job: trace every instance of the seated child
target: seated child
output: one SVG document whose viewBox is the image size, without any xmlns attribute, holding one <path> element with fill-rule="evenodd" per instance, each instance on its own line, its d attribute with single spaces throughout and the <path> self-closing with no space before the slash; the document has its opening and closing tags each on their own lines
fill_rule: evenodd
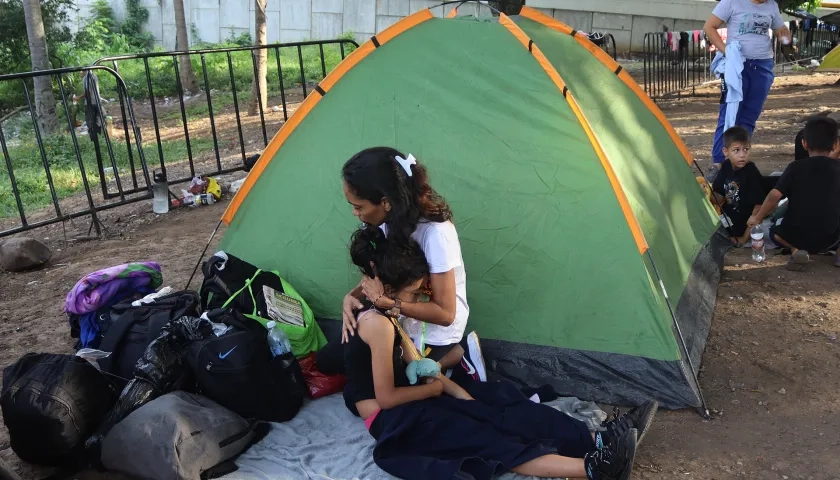
<svg viewBox="0 0 840 480">
<path fill-rule="evenodd" d="M 765 191 L 762 185 L 762 175 L 754 163 L 750 162 L 750 136 L 746 129 L 736 126 L 725 131 L 723 135 L 723 151 L 727 160 L 721 164 L 720 170 L 716 177 L 712 188 L 715 195 L 715 200 L 729 220 L 728 228 L 733 242 L 737 244 L 744 244 L 749 237 L 749 230 L 746 225 L 749 217 L 757 212 L 765 195 Z"/>
<path fill-rule="evenodd" d="M 809 154 L 808 158 L 794 160 L 787 168 L 767 197 L 758 212 L 747 221 L 750 226 L 757 224 L 770 214 L 783 197 L 787 197 L 789 206 L 781 222 L 770 230 L 774 240 L 778 244 L 791 249 L 793 253 L 787 269 L 799 271 L 810 261 L 809 253 L 821 253 L 836 249 L 840 240 L 840 160 L 840 145 L 838 141 L 838 125 L 835 120 L 823 117 L 810 120 L 806 125 L 802 144 Z M 840 266 L 840 255 L 835 260 L 835 265 Z"/>
<path fill-rule="evenodd" d="M 418 369 L 410 369 L 414 364 L 433 360 L 419 359 L 411 339 L 402 331 L 394 315 L 369 303 L 357 316 L 357 334 L 350 338 L 344 350 L 348 383 L 344 392 L 345 405 L 353 413 L 361 417 L 376 442 L 373 461 L 389 474 L 402 479 L 435 479 L 466 478 L 482 480 L 510 471 L 526 476 L 586 478 L 592 480 L 627 480 L 630 476 L 636 448 L 655 415 L 657 404 L 654 400 L 608 423 L 607 430 L 593 435 L 584 423 L 548 406 L 531 402 L 510 382 L 472 382 L 464 389 L 442 375 L 420 370 L 421 381 L 417 382 Z M 350 247 L 352 261 L 367 277 L 376 272 L 389 294 L 406 302 L 420 301 L 422 286 L 429 274 L 429 265 L 421 249 L 413 240 L 406 244 L 391 244 L 377 228 L 354 232 Z"/>
</svg>

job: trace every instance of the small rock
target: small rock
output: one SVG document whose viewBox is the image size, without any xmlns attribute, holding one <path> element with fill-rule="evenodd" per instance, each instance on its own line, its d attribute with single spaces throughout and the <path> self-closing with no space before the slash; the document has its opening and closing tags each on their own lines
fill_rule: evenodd
<svg viewBox="0 0 840 480">
<path fill-rule="evenodd" d="M 46 264 L 51 259 L 52 253 L 48 247 L 37 240 L 30 238 L 11 238 L 0 243 L 0 266 L 5 270 L 12 272 L 19 272 L 39 268 Z"/>
<path fill-rule="evenodd" d="M 758 406 L 763 406 L 763 402 L 761 401 L 759 401 L 758 404 Z"/>
<path fill-rule="evenodd" d="M 734 399 L 730 402 L 735 405 L 736 405 L 740 403 L 740 401 L 736 399 Z"/>
<path fill-rule="evenodd" d="M 807 299 L 803 296 L 798 296 L 794 298 L 798 301 L 804 301 Z"/>
<path fill-rule="evenodd" d="M 785 388 L 782 388 L 777 392 L 781 395 L 785 395 L 786 393 L 786 392 Z"/>
</svg>

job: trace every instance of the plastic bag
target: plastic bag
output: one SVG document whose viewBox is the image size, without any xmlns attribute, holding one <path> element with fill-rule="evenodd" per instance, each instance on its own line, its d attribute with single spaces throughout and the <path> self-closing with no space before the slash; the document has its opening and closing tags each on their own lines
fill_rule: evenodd
<svg viewBox="0 0 840 480">
<path fill-rule="evenodd" d="M 175 390 L 176 383 L 188 373 L 185 358 L 187 347 L 191 342 L 214 335 L 211 323 L 206 319 L 184 316 L 170 322 L 161 329 L 161 335 L 150 343 L 142 357 L 138 361 L 134 370 L 135 378 L 126 385 L 116 403 L 108 413 L 95 433 L 85 442 L 85 447 L 91 454 L 91 458 L 98 459 L 102 441 L 111 428 L 139 407 L 160 396 Z"/>
<path fill-rule="evenodd" d="M 298 360 L 309 391 L 310 398 L 317 399 L 343 391 L 344 387 L 347 383 L 347 379 L 345 375 L 327 375 L 322 373 L 317 369 L 316 362 L 316 353 L 313 352 L 305 358 Z"/>
</svg>

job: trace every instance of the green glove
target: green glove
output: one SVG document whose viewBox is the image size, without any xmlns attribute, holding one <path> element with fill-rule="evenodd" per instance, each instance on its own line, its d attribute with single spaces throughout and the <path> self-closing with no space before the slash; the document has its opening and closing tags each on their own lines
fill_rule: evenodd
<svg viewBox="0 0 840 480">
<path fill-rule="evenodd" d="M 418 377 L 436 377 L 440 372 L 440 367 L 436 361 L 426 358 L 413 361 L 406 367 L 406 375 L 411 385 L 417 384 Z"/>
</svg>

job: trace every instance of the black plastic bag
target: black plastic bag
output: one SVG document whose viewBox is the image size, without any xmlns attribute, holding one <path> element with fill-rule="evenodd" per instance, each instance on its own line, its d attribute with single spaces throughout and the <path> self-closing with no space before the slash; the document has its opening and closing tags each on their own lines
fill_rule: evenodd
<svg viewBox="0 0 840 480">
<path fill-rule="evenodd" d="M 184 316 L 163 326 L 160 336 L 151 343 L 135 366 L 135 378 L 125 387 L 116 403 L 108 413 L 94 435 L 89 438 L 85 444 L 92 457 L 98 461 L 102 441 L 111 428 L 139 407 L 160 396 L 175 390 L 179 381 L 189 374 L 185 360 L 187 346 L 193 342 L 213 335 L 212 324 L 208 321 L 200 318 Z"/>
</svg>

